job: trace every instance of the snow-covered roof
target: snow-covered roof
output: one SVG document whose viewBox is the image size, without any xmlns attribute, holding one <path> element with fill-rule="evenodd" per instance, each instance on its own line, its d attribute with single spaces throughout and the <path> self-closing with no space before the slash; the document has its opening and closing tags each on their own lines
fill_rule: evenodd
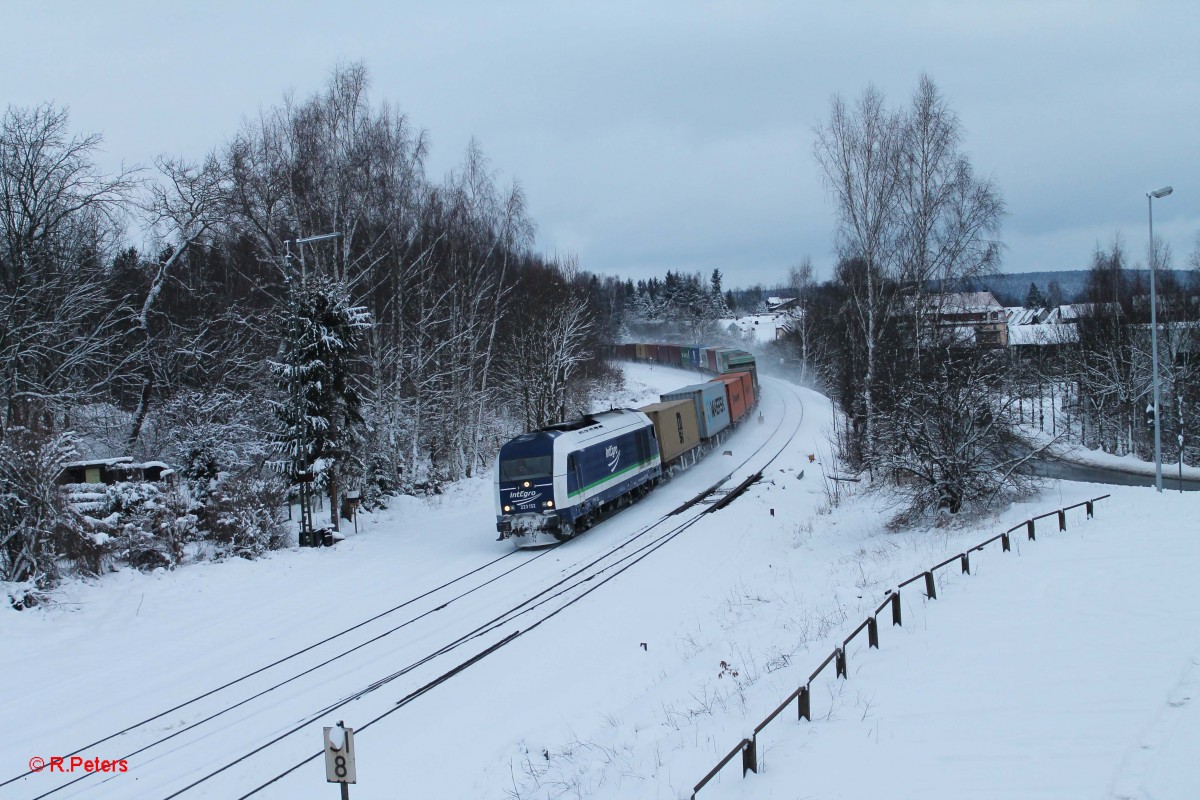
<svg viewBox="0 0 1200 800">
<path fill-rule="evenodd" d="M 63 467 L 65 468 L 111 467 L 124 464 L 132 464 L 134 458 L 130 457 L 116 457 L 105 459 L 93 459 L 67 463 Z"/>
<path fill-rule="evenodd" d="M 1005 307 L 1005 313 L 1008 325 L 1012 326 L 1019 325 L 1027 325 L 1034 324 L 1038 319 L 1038 310 L 1026 308 L 1022 306 L 1016 307 Z"/>
<path fill-rule="evenodd" d="M 1105 303 L 1079 303 L 1059 306 L 1058 311 L 1062 320 L 1076 321 L 1081 317 L 1100 312 L 1110 313 L 1119 315 L 1121 311 L 1119 304 L 1114 302 Z"/>
<path fill-rule="evenodd" d="M 974 313 L 1003 310 L 1003 308 L 989 290 L 980 292 L 968 292 L 950 293 L 930 295 L 927 300 L 928 305 L 939 310 L 943 313 Z"/>
<path fill-rule="evenodd" d="M 1062 322 L 1061 311 L 1066 306 L 1058 306 L 1047 308 L 1028 309 L 1022 306 L 1004 308 L 1008 325 L 1012 326 L 1019 325 L 1029 325 L 1045 323 L 1053 323 L 1057 324 Z"/>
<path fill-rule="evenodd" d="M 1008 329 L 1008 346 L 1041 346 L 1068 343 L 1078 341 L 1078 331 L 1074 326 L 1046 323 L 1036 323 L 1020 325 L 1010 325 Z"/>
</svg>

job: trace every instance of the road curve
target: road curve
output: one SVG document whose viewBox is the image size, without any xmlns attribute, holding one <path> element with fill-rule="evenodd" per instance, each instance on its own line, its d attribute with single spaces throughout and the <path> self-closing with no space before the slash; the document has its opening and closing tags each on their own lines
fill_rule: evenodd
<svg viewBox="0 0 1200 800">
<path fill-rule="evenodd" d="M 1037 459 L 1028 463 L 1029 472 L 1036 476 L 1074 481 L 1126 486 L 1142 486 L 1153 487 L 1155 483 L 1155 476 L 1090 465 L 1083 465 L 1055 459 Z M 1163 477 L 1163 491 L 1200 491 L 1200 480 L 1184 478 L 1181 484 L 1178 477 L 1170 473 L 1169 469 L 1164 464 Z"/>
</svg>

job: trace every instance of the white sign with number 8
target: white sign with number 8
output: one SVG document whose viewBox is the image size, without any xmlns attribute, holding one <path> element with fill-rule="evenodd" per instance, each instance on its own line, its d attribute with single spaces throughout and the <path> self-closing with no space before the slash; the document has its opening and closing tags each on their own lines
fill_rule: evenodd
<svg viewBox="0 0 1200 800">
<path fill-rule="evenodd" d="M 355 754 L 353 739 L 353 729 L 344 727 L 340 724 L 336 727 L 324 727 L 325 758 L 327 781 L 333 783 L 351 784 L 356 783 Z"/>
</svg>

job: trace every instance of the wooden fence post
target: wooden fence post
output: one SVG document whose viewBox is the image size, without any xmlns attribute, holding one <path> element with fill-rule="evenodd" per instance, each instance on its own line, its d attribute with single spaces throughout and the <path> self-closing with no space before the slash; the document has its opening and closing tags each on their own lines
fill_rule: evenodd
<svg viewBox="0 0 1200 800">
<path fill-rule="evenodd" d="M 970 569 L 969 558 L 968 553 L 964 552 L 961 556 L 961 569 L 963 574 L 970 574 Z"/>
<path fill-rule="evenodd" d="M 836 677 L 848 678 L 847 673 L 847 666 L 845 648 L 838 648 L 836 651 L 835 665 L 836 673 Z"/>
<path fill-rule="evenodd" d="M 1028 539 L 1032 541 L 1036 539 L 1035 530 L 1035 522 L 1031 519 L 1026 522 L 1027 527 Z"/>
<path fill-rule="evenodd" d="M 811 722 L 811 705 L 809 685 L 807 683 L 800 691 L 798 698 L 798 720 L 803 719 Z"/>
<path fill-rule="evenodd" d="M 1086 502 L 1086 517 L 1089 519 L 1093 518 L 1094 508 L 1093 501 L 1090 500 Z"/>
<path fill-rule="evenodd" d="M 1010 538 L 1008 533 L 1004 533 L 1001 540 L 1002 542 L 1002 552 L 1010 552 Z"/>
<path fill-rule="evenodd" d="M 879 650 L 879 637 L 877 624 L 877 620 L 875 616 L 868 617 L 868 634 L 869 648 L 872 647 Z"/>
<path fill-rule="evenodd" d="M 893 593 L 891 600 L 892 619 L 893 625 L 902 625 L 902 619 L 899 590 Z"/>
<path fill-rule="evenodd" d="M 924 573 L 927 597 L 930 599 L 936 599 L 937 597 L 933 573 L 930 570 Z"/>
<path fill-rule="evenodd" d="M 1058 514 L 1059 530 L 1064 532 L 1067 528 L 1066 523 L 1066 519 L 1065 510 L 1060 510 L 1056 513 Z"/>
</svg>

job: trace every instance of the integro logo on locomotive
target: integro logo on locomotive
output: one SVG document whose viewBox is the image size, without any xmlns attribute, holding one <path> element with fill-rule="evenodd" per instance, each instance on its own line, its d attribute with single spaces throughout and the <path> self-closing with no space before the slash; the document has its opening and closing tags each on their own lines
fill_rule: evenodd
<svg viewBox="0 0 1200 800">
<path fill-rule="evenodd" d="M 524 504 L 529 501 L 540 497 L 540 492 L 532 489 L 510 491 L 510 499 Z"/>
<path fill-rule="evenodd" d="M 605 456 L 608 461 L 608 465 L 610 472 L 614 471 L 619 462 L 620 456 L 620 447 L 614 444 L 606 447 L 605 452 Z"/>
</svg>

